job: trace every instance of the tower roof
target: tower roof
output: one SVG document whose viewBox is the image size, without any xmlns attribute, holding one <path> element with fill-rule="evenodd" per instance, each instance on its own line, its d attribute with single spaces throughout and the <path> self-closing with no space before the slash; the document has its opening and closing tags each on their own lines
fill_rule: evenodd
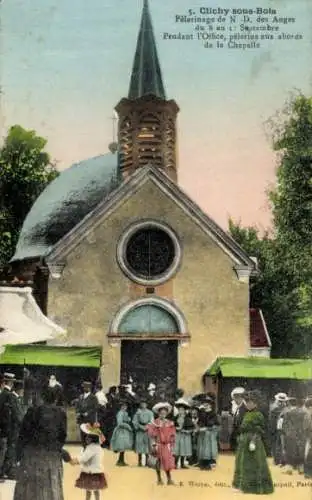
<svg viewBox="0 0 312 500">
<path fill-rule="evenodd" d="M 135 99 L 150 94 L 165 100 L 166 96 L 162 78 L 160 65 L 157 52 L 151 17 L 149 9 L 148 0 L 144 0 L 144 4 L 142 13 L 141 22 L 131 77 L 128 98 L 131 99 Z"/>
</svg>

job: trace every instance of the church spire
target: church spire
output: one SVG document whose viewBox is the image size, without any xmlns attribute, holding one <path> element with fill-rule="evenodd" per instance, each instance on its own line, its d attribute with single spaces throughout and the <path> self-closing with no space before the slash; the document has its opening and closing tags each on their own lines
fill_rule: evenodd
<svg viewBox="0 0 312 500">
<path fill-rule="evenodd" d="M 144 4 L 142 13 L 141 22 L 133 66 L 128 96 L 129 99 L 136 99 L 148 95 L 153 95 L 161 99 L 166 100 L 166 96 L 164 88 L 154 35 L 151 17 L 149 9 L 148 0 L 144 0 Z"/>
<path fill-rule="evenodd" d="M 144 4 L 130 84 L 128 98 L 122 98 L 115 108 L 118 116 L 118 132 L 119 170 L 123 180 L 136 170 L 149 164 L 165 172 L 172 180 L 177 181 L 177 158 L 176 121 L 179 108 L 175 101 L 166 99 L 149 9 L 148 0 L 144 0 Z"/>
</svg>

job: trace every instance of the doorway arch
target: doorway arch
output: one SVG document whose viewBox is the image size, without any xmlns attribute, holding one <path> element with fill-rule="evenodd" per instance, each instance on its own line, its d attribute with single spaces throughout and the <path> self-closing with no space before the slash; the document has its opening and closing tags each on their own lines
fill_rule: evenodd
<svg viewBox="0 0 312 500">
<path fill-rule="evenodd" d="M 109 336 L 120 336 L 130 334 L 148 333 L 152 335 L 162 333 L 167 333 L 169 337 L 171 334 L 187 335 L 187 324 L 184 316 L 177 306 L 168 300 L 156 297 L 146 297 L 130 302 L 121 307 L 115 316 L 110 326 Z M 143 329 L 147 327 L 147 331 Z"/>
<path fill-rule="evenodd" d="M 131 377 L 140 388 L 146 390 L 148 383 L 153 382 L 159 388 L 163 389 L 168 396 L 173 395 L 178 383 L 178 344 L 188 338 L 187 324 L 183 314 L 173 302 L 159 297 L 146 297 L 124 304 L 116 314 L 111 323 L 108 337 L 114 341 L 114 345 L 120 345 L 120 380 L 122 384 L 127 383 Z"/>
</svg>

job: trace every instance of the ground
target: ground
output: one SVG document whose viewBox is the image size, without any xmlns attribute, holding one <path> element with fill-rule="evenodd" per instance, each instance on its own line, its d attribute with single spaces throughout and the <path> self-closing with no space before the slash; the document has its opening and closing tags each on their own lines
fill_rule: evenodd
<svg viewBox="0 0 312 500">
<path fill-rule="evenodd" d="M 155 472 L 147 468 L 137 468 L 136 463 L 136 455 L 130 451 L 126 456 L 129 467 L 121 468 L 115 467 L 116 455 L 109 451 L 104 450 L 104 462 L 109 488 L 102 493 L 101 500 L 180 500 L 184 499 L 193 500 L 203 500 L 209 498 L 216 500 L 227 500 L 237 497 L 242 497 L 246 500 L 254 499 L 260 497 L 252 495 L 243 495 L 232 490 L 231 485 L 235 458 L 231 455 L 221 455 L 216 470 L 211 472 L 201 471 L 193 468 L 188 470 L 177 470 L 172 473 L 176 486 L 156 486 Z M 289 476 L 282 473 L 280 469 L 272 465 L 270 460 L 271 469 L 276 488 L 274 494 L 264 498 L 271 498 L 275 500 L 312 500 L 312 480 L 307 480 L 296 474 Z M 75 488 L 74 483 L 79 474 L 79 466 L 64 465 L 64 496 L 65 500 L 81 500 L 85 498 L 84 492 Z M 4 487 L 0 484 L 0 500 L 11 500 L 9 493 L 4 491 Z M 80 451 L 80 446 L 66 446 L 67 450 L 75 457 Z"/>
</svg>

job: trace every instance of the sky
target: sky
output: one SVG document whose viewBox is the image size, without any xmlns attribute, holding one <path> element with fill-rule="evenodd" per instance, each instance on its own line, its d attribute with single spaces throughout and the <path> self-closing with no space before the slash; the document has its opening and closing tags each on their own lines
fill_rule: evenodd
<svg viewBox="0 0 312 500">
<path fill-rule="evenodd" d="M 150 0 L 150 8 L 167 97 L 175 99 L 180 108 L 178 120 L 178 175 L 180 187 L 225 229 L 229 216 L 246 225 L 256 224 L 261 230 L 270 226 L 271 218 L 266 191 L 275 181 L 276 160 L 265 123 L 282 107 L 294 89 L 312 95 L 312 0 L 223 0 L 219 3 L 197 0 Z M 1 35 L 1 136 L 4 137 L 9 127 L 16 124 L 35 131 L 48 139 L 48 150 L 60 170 L 69 167 L 72 163 L 107 152 L 109 143 L 113 140 L 113 109 L 120 99 L 127 96 L 142 8 L 143 0 L 28 0 L 3 0 L 1 7 L 2 28 Z M 163 40 L 163 33 L 193 33 L 193 25 L 175 23 L 175 15 L 187 13 L 190 8 L 198 14 L 201 7 L 221 8 L 258 7 L 278 9 L 278 17 L 296 17 L 296 24 L 283 25 L 282 31 L 303 34 L 303 40 L 264 41 L 261 49 L 240 50 L 236 49 L 206 49 L 198 41 Z"/>
</svg>

